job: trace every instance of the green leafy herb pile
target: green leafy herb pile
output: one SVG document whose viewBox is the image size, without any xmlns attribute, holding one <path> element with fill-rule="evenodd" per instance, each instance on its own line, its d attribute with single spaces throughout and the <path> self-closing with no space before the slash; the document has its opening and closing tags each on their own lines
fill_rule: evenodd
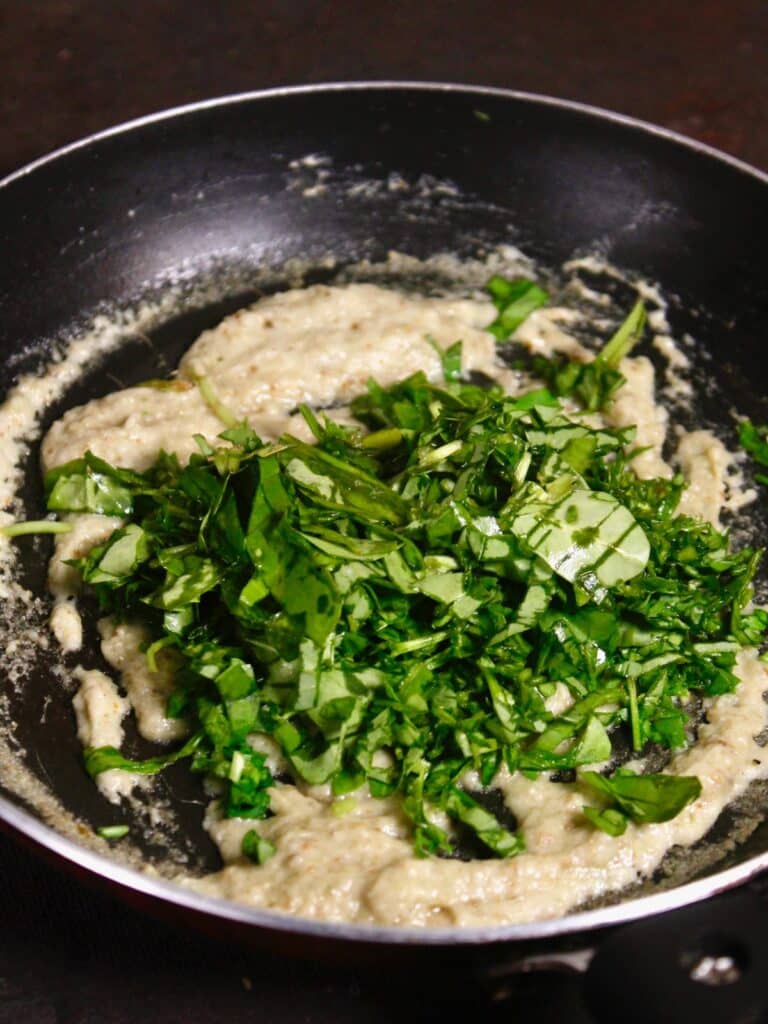
<svg viewBox="0 0 768 1024">
<path fill-rule="evenodd" d="M 566 414 L 557 396 L 571 395 L 587 410 L 601 409 L 622 382 L 617 364 L 643 330 L 641 304 L 591 364 L 539 360 L 537 369 L 547 386 L 513 398 L 460 380 L 461 343 L 443 353 L 445 383 L 437 387 L 420 372 L 386 389 L 372 381 L 352 409 L 366 431 L 342 427 L 303 408 L 315 444 L 288 437 L 267 445 L 244 423 L 223 431 L 218 448 L 199 438 L 200 451 L 185 467 L 166 453 L 144 474 L 114 467 L 89 454 L 48 474 L 49 510 L 121 515 L 127 523 L 77 564 L 104 612 L 147 623 L 154 639 L 146 654 L 151 666 L 162 648 L 177 666 L 168 714 L 189 719 L 192 738 L 170 756 L 131 762 L 113 748 L 88 749 L 84 759 L 91 775 L 116 767 L 151 773 L 180 758 L 222 780 L 225 815 L 258 819 L 268 815 L 272 775 L 247 737 L 265 733 L 281 748 L 295 776 L 311 784 L 329 783 L 339 797 L 366 785 L 375 798 L 396 793 L 411 821 L 416 852 L 449 855 L 467 831 L 498 857 L 522 851 L 525 839 L 482 798 L 501 766 L 530 774 L 564 772 L 614 759 L 617 744 L 640 753 L 651 744 L 675 750 L 689 743 L 695 699 L 733 691 L 737 651 L 761 641 L 768 615 L 748 610 L 759 551 L 730 552 L 726 536 L 700 520 L 674 514 L 684 484 L 680 478 L 640 480 L 630 466 L 633 431 L 591 427 L 579 413 Z M 609 777 L 590 770 L 578 776 L 596 801 L 584 813 L 600 829 L 618 835 L 628 822 L 667 821 L 700 794 L 698 779 L 617 770 Z M 494 278 L 489 286 L 500 313 L 491 330 L 503 339 L 547 296 L 535 284 Z M 243 851 L 260 862 L 273 848 L 252 830 Z M 565 686 L 571 701 L 559 714 L 546 703 Z M 442 810 L 455 825 L 449 832 L 438 826 L 433 810 Z M 474 790 L 461 783 L 470 769 L 478 774 Z"/>
<path fill-rule="evenodd" d="M 748 420 L 744 420 L 739 425 L 739 440 L 743 448 L 751 455 L 754 462 L 764 467 L 768 466 L 768 424 L 754 424 Z M 768 476 L 764 473 L 755 474 L 756 481 L 764 485 L 768 485 Z"/>
</svg>

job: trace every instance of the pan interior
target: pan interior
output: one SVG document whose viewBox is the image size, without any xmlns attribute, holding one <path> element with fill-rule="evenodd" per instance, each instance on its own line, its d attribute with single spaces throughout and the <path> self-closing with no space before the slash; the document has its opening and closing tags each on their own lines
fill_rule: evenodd
<svg viewBox="0 0 768 1024">
<path fill-rule="evenodd" d="M 242 239 L 243 188 L 226 150 L 231 109 L 218 118 L 221 140 L 202 172 L 188 180 L 174 201 L 151 177 L 174 153 L 159 146 L 153 128 L 132 133 L 127 148 L 141 155 L 112 189 L 101 180 L 102 221 L 86 228 L 85 256 L 77 255 L 57 270 L 44 250 L 34 274 L 51 275 L 41 288 L 47 295 L 58 281 L 59 297 L 36 312 L 30 286 L 5 268 L 0 288 L 13 297 L 3 350 L 4 384 L 46 365 L 56 347 L 82 336 L 105 337 L 96 316 L 119 324 L 119 343 L 105 350 L 43 411 L 40 432 L 69 407 L 146 379 L 166 375 L 201 331 L 261 295 L 300 284 L 358 279 L 426 292 L 479 285 L 487 255 L 512 242 L 537 261 L 537 272 L 555 292 L 568 288 L 561 261 L 592 252 L 624 268 L 630 280 L 637 274 L 661 281 L 674 337 L 692 339 L 694 402 L 681 416 L 685 424 L 709 427 L 735 448 L 734 409 L 760 422 L 768 419 L 758 325 L 764 302 L 757 291 L 754 264 L 734 288 L 738 232 L 731 222 L 717 261 L 707 249 L 698 260 L 693 240 L 698 229 L 704 243 L 713 229 L 701 219 L 702 195 L 686 206 L 684 193 L 671 187 L 687 169 L 674 167 L 675 146 L 668 151 L 637 133 L 619 141 L 604 124 L 596 139 L 579 131 L 578 117 L 556 110 L 565 135 L 536 129 L 550 147 L 547 177 L 536 181 L 536 147 L 527 145 L 503 189 L 497 171 L 484 178 L 469 161 L 468 143 L 427 160 L 422 145 L 408 145 L 408 125 L 420 124 L 430 103 L 439 116 L 430 133 L 446 147 L 450 120 L 463 117 L 487 157 L 490 144 L 478 129 L 477 97 L 387 96 L 375 92 L 340 103 L 340 97 L 278 98 L 251 130 L 248 151 L 237 155 L 249 186 L 247 208 L 257 241 Z M 0 768 L 0 792 L 103 851 L 89 830 L 127 818 L 101 797 L 83 772 L 71 706 L 71 669 L 76 662 L 104 668 L 91 614 L 83 653 L 63 658 L 45 641 L 45 577 L 50 545 L 43 537 L 18 541 L 17 580 L 38 599 L 29 607 L 7 600 L 2 608 L 7 684 L 0 709 L 5 750 Z M 132 862 L 149 860 L 162 873 L 217 868 L 219 856 L 201 825 L 205 797 L 199 783 L 180 764 L 166 771 L 153 787 L 152 802 L 163 809 L 159 821 L 137 802 L 128 813 L 140 824 L 136 840 L 115 848 L 113 855 Z M 671 851 L 656 876 L 638 887 L 637 894 L 709 874 L 766 850 L 766 785 L 754 784 L 692 851 Z M 624 151 L 624 203 L 638 215 L 631 231 L 596 189 L 590 175 L 612 184 L 601 142 L 607 135 L 615 148 L 642 151 L 648 166 L 641 197 Z M 43 508 L 37 433 L 24 457 L 19 514 L 38 518 Z M 326 108 L 346 125 L 334 154 L 297 129 L 297 119 Z M 517 117 L 531 130 L 543 108 L 484 97 L 485 112 L 498 127 Z M 768 515 L 759 502 L 731 525 L 740 538 L 759 545 L 768 535 Z M 619 309 L 632 289 L 613 279 L 586 274 L 585 282 L 608 289 Z M 54 203 L 49 214 L 55 231 L 71 240 L 77 221 Z M 164 129 L 189 162 L 188 116 Z M 350 140 L 373 113 L 379 126 L 358 141 L 366 159 L 349 160 Z M 32 201 L 35 187 L 7 185 L 0 206 Z M 698 268 L 670 272 L 675 238 Z M 126 748 L 140 757 L 156 751 L 128 727 Z M 263 137 L 276 129 L 277 107 L 288 113 L 280 147 Z M 41 170 L 50 177 L 75 174 L 66 158 Z M 143 184 L 148 195 L 131 207 L 120 203 Z M 113 170 L 116 155 L 102 142 L 93 144 Z M 411 264 L 386 259 L 392 248 L 415 257 Z M 146 277 L 137 255 L 156 250 Z M 120 213 L 132 226 L 109 232 Z M 732 200 L 747 231 L 742 196 Z M 560 234 L 549 203 L 566 223 Z M 686 153 L 693 166 L 710 159 Z M 623 193 L 615 182 L 607 200 Z M 84 266 L 91 282 L 80 288 Z M 582 150 L 564 143 L 582 138 Z M 428 260 L 441 251 L 451 259 Z M 210 121 L 210 111 L 192 120 Z M 704 191 L 716 187 L 704 177 Z"/>
</svg>

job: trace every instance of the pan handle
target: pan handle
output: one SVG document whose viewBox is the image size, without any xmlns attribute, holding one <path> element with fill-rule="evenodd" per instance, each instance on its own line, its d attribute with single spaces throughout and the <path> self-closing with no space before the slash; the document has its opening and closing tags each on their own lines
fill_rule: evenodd
<svg viewBox="0 0 768 1024">
<path fill-rule="evenodd" d="M 768 1010 L 768 913 L 757 887 L 747 886 L 707 901 L 649 918 L 617 929 L 601 940 L 587 969 L 583 989 L 585 1002 L 599 1024 L 620 1020 L 625 1024 L 673 1021 L 678 1024 L 683 1017 L 699 1024 L 743 1024 L 764 1020 Z"/>
<path fill-rule="evenodd" d="M 522 973 L 555 971 L 582 974 L 581 993 L 588 1019 L 599 1024 L 665 1024 L 688 1019 L 700 1024 L 751 1024 L 768 1020 L 768 910 L 756 885 L 746 887 L 681 909 L 661 914 L 596 935 L 593 946 L 576 952 L 544 952 L 495 969 L 495 983 L 486 975 L 486 991 L 497 1006 L 514 997 L 514 976 Z"/>
</svg>

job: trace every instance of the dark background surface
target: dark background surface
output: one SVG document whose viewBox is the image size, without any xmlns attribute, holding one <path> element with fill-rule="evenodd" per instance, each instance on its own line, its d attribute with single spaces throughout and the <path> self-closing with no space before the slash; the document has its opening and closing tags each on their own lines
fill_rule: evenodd
<svg viewBox="0 0 768 1024">
<path fill-rule="evenodd" d="M 379 3 L 351 0 L 109 0 L 0 0 L 0 173 L 4 173 L 56 147 L 99 129 L 161 108 L 228 93 L 289 84 L 372 78 L 467 82 L 540 92 L 596 104 L 664 125 L 721 148 L 763 168 L 768 168 L 768 4 L 759 0 L 599 0 L 519 2 L 512 0 L 436 0 L 428 4 L 402 0 Z"/>
<path fill-rule="evenodd" d="M 681 131 L 768 170 L 768 4 L 753 0 L 652 0 L 643 4 L 587 0 L 577 3 L 460 2 L 367 4 L 363 2 L 204 0 L 111 0 L 0 0 L 0 175 L 83 135 L 158 109 L 226 93 L 305 82 L 365 79 L 450 80 L 536 91 L 607 107 Z M 480 1011 L 490 1021 L 535 1012 L 538 1022 L 590 1020 L 581 1007 L 577 979 L 529 978 L 520 982 L 510 1004 L 469 1006 L 441 999 L 417 977 L 395 981 L 387 973 L 333 972 L 319 964 L 290 964 L 183 934 L 75 886 L 0 836 L 0 1022 L 146 1024 L 228 1022 L 415 1021 L 444 1021 Z"/>
</svg>

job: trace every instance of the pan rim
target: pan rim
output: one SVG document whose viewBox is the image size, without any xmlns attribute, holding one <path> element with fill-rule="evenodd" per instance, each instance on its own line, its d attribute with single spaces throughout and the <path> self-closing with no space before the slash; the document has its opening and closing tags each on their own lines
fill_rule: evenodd
<svg viewBox="0 0 768 1024">
<path fill-rule="evenodd" d="M 768 173 L 724 151 L 686 135 L 642 119 L 598 106 L 541 93 L 472 84 L 431 81 L 391 80 L 372 80 L 334 81 L 301 85 L 291 85 L 234 93 L 178 105 L 112 125 L 59 147 L 14 170 L 0 180 L 0 190 L 46 165 L 98 142 L 147 126 L 207 110 L 247 103 L 251 101 L 311 94 L 350 91 L 361 92 L 383 90 L 473 94 L 514 100 L 567 110 L 640 131 L 677 144 L 723 163 L 768 185 Z"/>
<path fill-rule="evenodd" d="M 768 867 L 768 852 L 753 856 L 741 864 L 664 891 L 603 907 L 525 924 L 476 927 L 425 928 L 336 923 L 306 919 L 199 894 L 163 878 L 154 877 L 105 856 L 62 835 L 28 811 L 0 794 L 0 819 L 31 842 L 95 876 L 152 899 L 237 924 L 302 936 L 364 944 L 399 946 L 476 946 L 548 939 L 626 923 L 689 905 L 745 882 Z M 650 135 L 725 165 L 768 186 L 768 173 L 718 149 L 674 131 L 634 117 L 589 104 L 526 91 L 469 84 L 425 81 L 374 80 L 294 85 L 248 91 L 180 105 L 117 124 L 74 141 L 45 154 L 0 179 L 0 189 L 5 189 L 36 171 L 105 140 L 148 126 L 206 111 L 275 98 L 343 92 L 410 91 L 495 97 L 564 110 Z"/>
<path fill-rule="evenodd" d="M 607 927 L 625 924 L 685 907 L 717 895 L 746 882 L 768 867 L 768 851 L 750 858 L 742 864 L 664 891 L 594 909 L 529 923 L 475 927 L 405 927 L 320 921 L 267 910 L 202 894 L 166 879 L 152 876 L 79 844 L 59 832 L 0 794 L 0 818 L 9 826 L 46 851 L 110 883 L 162 902 L 238 924 L 297 935 L 364 944 L 395 946 L 477 946 L 549 939 L 558 936 L 588 933 Z"/>
</svg>

